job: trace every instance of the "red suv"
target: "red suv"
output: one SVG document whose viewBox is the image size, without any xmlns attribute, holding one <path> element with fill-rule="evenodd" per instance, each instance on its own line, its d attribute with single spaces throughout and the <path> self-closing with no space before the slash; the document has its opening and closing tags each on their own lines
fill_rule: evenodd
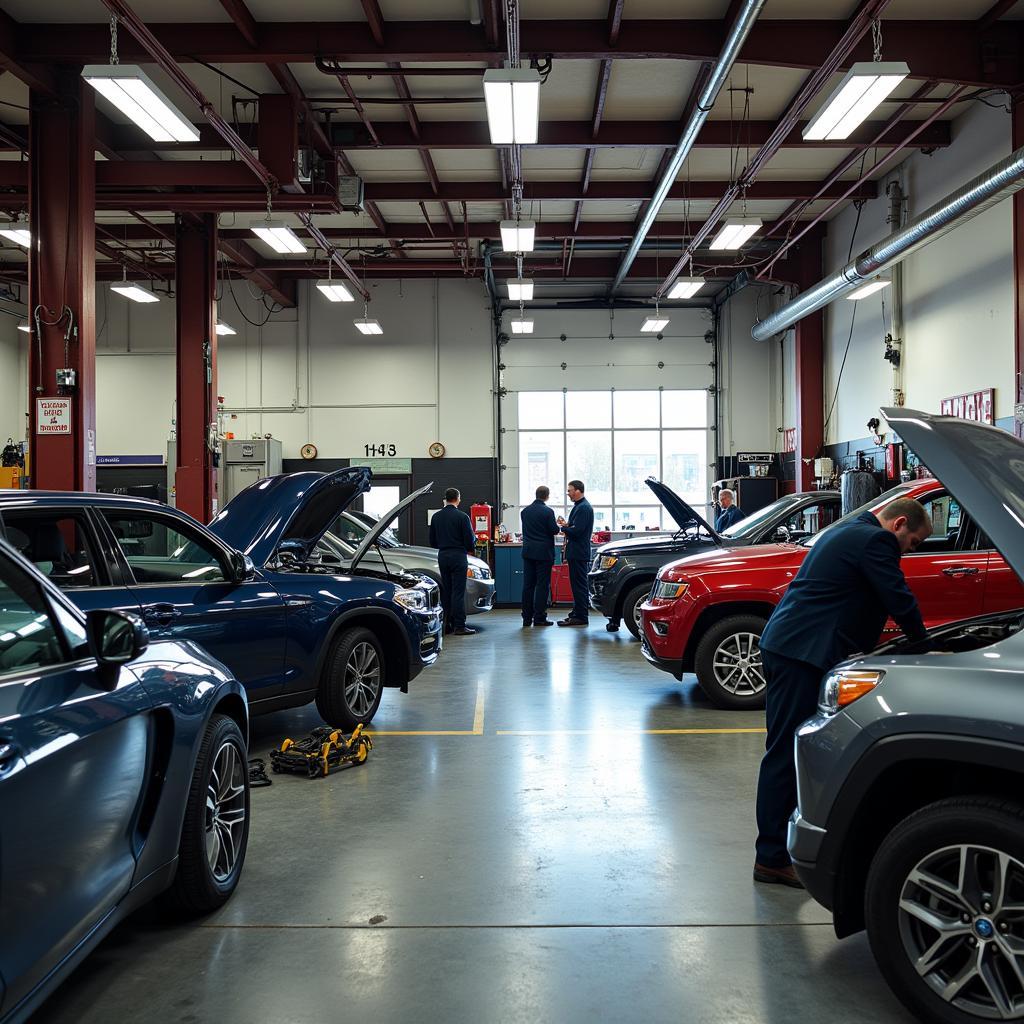
<svg viewBox="0 0 1024 1024">
<path fill-rule="evenodd" d="M 695 671 L 700 686 L 715 706 L 730 709 L 754 709 L 764 707 L 764 682 L 758 642 L 765 623 L 798 570 L 809 549 L 828 530 L 835 529 L 865 511 L 877 512 L 898 497 L 921 500 L 931 515 L 934 533 L 917 551 L 903 556 L 901 568 L 918 599 L 926 627 L 1024 606 L 1024 587 L 999 553 L 937 479 L 926 479 L 899 485 L 801 543 L 775 543 L 742 548 L 726 548 L 677 560 L 663 567 L 642 609 L 644 655 L 654 666 L 681 679 L 684 672 Z M 900 631 L 890 619 L 883 638 L 890 639 Z"/>
</svg>

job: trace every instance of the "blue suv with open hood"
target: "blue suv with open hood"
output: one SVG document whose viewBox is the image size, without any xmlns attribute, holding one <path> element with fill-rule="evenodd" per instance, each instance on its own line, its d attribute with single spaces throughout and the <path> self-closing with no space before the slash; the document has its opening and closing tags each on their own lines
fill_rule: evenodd
<svg viewBox="0 0 1024 1024">
<path fill-rule="evenodd" d="M 319 539 L 347 506 L 370 487 L 371 470 L 356 466 L 331 473 L 302 472 L 262 479 L 239 494 L 205 527 L 182 512 L 153 501 L 116 495 L 50 492 L 0 491 L 0 533 L 82 609 L 112 608 L 141 615 L 154 639 L 193 640 L 226 665 L 245 687 L 253 715 L 314 701 L 327 723 L 349 729 L 374 718 L 385 686 L 407 690 L 410 681 L 437 658 L 443 644 L 438 588 L 429 578 L 359 563 L 378 535 L 420 491 L 408 496 L 366 536 L 344 572 L 320 564 L 315 553 Z"/>
</svg>

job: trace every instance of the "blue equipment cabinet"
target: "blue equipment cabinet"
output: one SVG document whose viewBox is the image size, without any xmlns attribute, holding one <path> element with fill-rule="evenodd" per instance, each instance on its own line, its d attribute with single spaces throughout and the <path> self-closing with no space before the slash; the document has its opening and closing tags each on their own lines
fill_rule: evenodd
<svg viewBox="0 0 1024 1024">
<path fill-rule="evenodd" d="M 496 592 L 495 603 L 499 605 L 514 606 L 520 605 L 522 600 L 522 585 L 524 569 L 521 542 L 511 544 L 495 544 L 494 549 L 494 559 Z M 556 545 L 556 566 L 562 563 L 562 545 Z"/>
</svg>

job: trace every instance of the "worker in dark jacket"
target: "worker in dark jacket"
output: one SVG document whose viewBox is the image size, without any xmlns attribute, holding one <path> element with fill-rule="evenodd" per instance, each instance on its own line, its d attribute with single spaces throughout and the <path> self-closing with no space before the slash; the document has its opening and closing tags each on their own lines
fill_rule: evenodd
<svg viewBox="0 0 1024 1024">
<path fill-rule="evenodd" d="M 766 752 L 761 763 L 757 794 L 757 838 L 754 880 L 802 887 L 789 860 L 786 843 L 788 821 L 797 804 L 796 780 L 793 749 L 795 730 L 816 711 L 822 677 L 835 664 L 856 652 L 869 651 L 877 645 L 888 616 L 892 617 L 910 640 L 921 641 L 927 636 L 916 598 L 907 585 L 900 563 L 901 555 L 916 549 L 933 531 L 926 509 L 917 500 L 902 498 L 889 503 L 877 516 L 866 511 L 851 522 L 824 533 L 810 551 L 762 633 L 760 648 L 766 682 Z"/>
<path fill-rule="evenodd" d="M 473 635 L 476 630 L 466 626 L 465 597 L 468 562 L 467 554 L 474 554 L 476 540 L 469 517 L 458 508 L 462 496 L 457 488 L 448 488 L 445 493 L 446 505 L 431 517 L 429 537 L 430 545 L 438 549 L 441 597 L 447 631 L 456 635 Z"/>
<path fill-rule="evenodd" d="M 574 606 L 568 617 L 557 622 L 559 626 L 584 627 L 588 625 L 589 613 L 589 588 L 587 575 L 591 558 L 591 537 L 593 532 L 594 518 L 593 508 L 584 495 L 584 482 L 574 479 L 568 483 L 567 494 L 573 505 L 568 520 L 560 517 L 556 520 L 565 538 L 563 557 L 568 566 Z"/>
<path fill-rule="evenodd" d="M 715 521 L 715 531 L 721 533 L 729 527 L 745 518 L 745 513 L 735 504 L 733 491 L 729 489 L 722 489 L 719 494 L 719 502 L 722 509 Z"/>
<path fill-rule="evenodd" d="M 552 570 L 555 557 L 554 538 L 560 533 L 554 513 L 546 504 L 550 494 L 549 487 L 539 486 L 535 492 L 536 500 L 521 510 L 523 543 L 522 554 L 524 568 L 522 602 L 523 628 L 534 626 L 542 627 L 554 624 L 546 615 Z"/>
</svg>

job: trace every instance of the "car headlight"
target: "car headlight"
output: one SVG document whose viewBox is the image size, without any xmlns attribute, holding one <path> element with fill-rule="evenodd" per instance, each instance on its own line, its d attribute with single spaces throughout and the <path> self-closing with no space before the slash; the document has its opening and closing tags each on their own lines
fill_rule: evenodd
<svg viewBox="0 0 1024 1024">
<path fill-rule="evenodd" d="M 425 611 L 428 607 L 427 596 L 424 591 L 417 589 L 401 589 L 396 592 L 394 596 L 395 602 L 413 611 Z"/>
<path fill-rule="evenodd" d="M 466 574 L 468 579 L 474 579 L 485 580 L 490 579 L 490 573 L 488 569 L 479 567 L 472 565 L 468 565 Z"/>
<path fill-rule="evenodd" d="M 682 582 L 676 581 L 674 582 L 658 580 L 655 584 L 650 595 L 652 599 L 665 600 L 674 600 L 680 598 L 688 589 L 689 583 L 684 581 Z"/>
<path fill-rule="evenodd" d="M 823 683 L 819 705 L 819 710 L 826 714 L 835 714 L 841 709 L 869 693 L 881 682 L 885 675 L 884 671 L 841 670 L 830 674 Z"/>
<path fill-rule="evenodd" d="M 596 568 L 600 571 L 605 571 L 610 569 L 616 565 L 618 561 L 617 556 L 600 556 L 597 560 L 597 564 Z"/>
</svg>

